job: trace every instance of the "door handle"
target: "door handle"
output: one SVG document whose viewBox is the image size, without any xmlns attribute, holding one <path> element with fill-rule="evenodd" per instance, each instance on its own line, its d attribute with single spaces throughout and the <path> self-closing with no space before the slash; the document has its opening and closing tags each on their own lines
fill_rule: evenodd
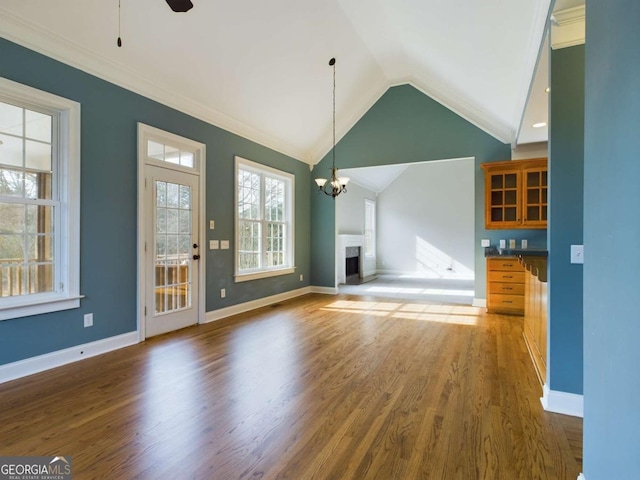
<svg viewBox="0 0 640 480">
<path fill-rule="evenodd" d="M 192 258 L 194 259 L 192 260 L 198 260 L 200 259 L 200 255 L 196 254 L 194 254 Z"/>
<path fill-rule="evenodd" d="M 198 248 L 198 244 L 196 243 L 194 243 L 193 246 L 194 249 Z"/>
</svg>

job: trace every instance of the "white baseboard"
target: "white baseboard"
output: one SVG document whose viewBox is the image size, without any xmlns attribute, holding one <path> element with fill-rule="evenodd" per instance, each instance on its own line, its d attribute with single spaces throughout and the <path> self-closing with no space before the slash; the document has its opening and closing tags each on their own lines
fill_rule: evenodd
<svg viewBox="0 0 640 480">
<path fill-rule="evenodd" d="M 3 365 L 0 366 L 0 383 L 6 382 L 44 371 L 84 359 L 136 344 L 139 342 L 138 332 L 135 331 L 76 346 Z"/>
<path fill-rule="evenodd" d="M 578 480 L 586 480 L 586 478 L 583 473 L 580 473 L 577 479 Z"/>
<path fill-rule="evenodd" d="M 472 304 L 473 308 L 474 307 L 486 308 L 486 299 L 480 298 L 474 298 Z"/>
<path fill-rule="evenodd" d="M 207 312 L 206 314 L 204 323 L 208 323 L 222 319 L 231 316 L 246 312 L 276 303 L 314 292 L 314 287 L 304 287 L 299 289 L 289 291 L 267 297 L 261 298 L 247 302 Z"/>
<path fill-rule="evenodd" d="M 543 396 L 541 399 L 542 406 L 546 411 L 579 417 L 583 417 L 583 395 L 582 395 L 550 390 L 546 383 L 543 388 Z"/>
<path fill-rule="evenodd" d="M 327 287 L 313 286 L 311 287 L 310 288 L 310 293 L 326 294 L 331 295 L 336 295 L 339 293 L 337 287 Z"/>
</svg>

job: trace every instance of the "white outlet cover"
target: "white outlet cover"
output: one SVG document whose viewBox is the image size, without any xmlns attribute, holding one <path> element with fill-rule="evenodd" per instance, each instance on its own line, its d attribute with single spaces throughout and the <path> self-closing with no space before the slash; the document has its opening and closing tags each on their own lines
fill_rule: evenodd
<svg viewBox="0 0 640 480">
<path fill-rule="evenodd" d="M 481 247 L 490 247 L 490 239 L 481 239 Z"/>
<path fill-rule="evenodd" d="M 210 240 L 209 243 L 209 249 L 212 250 L 219 249 L 219 241 L 217 240 Z"/>
<path fill-rule="evenodd" d="M 574 264 L 583 264 L 584 262 L 584 246 L 582 245 L 571 245 L 571 263 Z"/>
</svg>

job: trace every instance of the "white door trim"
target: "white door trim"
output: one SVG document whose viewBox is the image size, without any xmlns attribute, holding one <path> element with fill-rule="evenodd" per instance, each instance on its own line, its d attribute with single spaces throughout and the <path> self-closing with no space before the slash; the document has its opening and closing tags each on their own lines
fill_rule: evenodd
<svg viewBox="0 0 640 480">
<path fill-rule="evenodd" d="M 205 323 L 206 296 L 206 235 L 205 222 L 206 214 L 205 210 L 206 202 L 206 145 L 150 126 L 139 122 L 137 126 L 138 164 L 137 171 L 138 175 L 137 226 L 137 328 L 139 341 L 144 341 L 146 337 L 145 324 L 146 287 L 146 264 L 145 245 L 148 241 L 145 223 L 145 167 L 147 163 L 166 168 L 178 170 L 183 170 L 180 166 L 146 160 L 145 152 L 146 140 L 155 138 L 171 144 L 183 145 L 196 152 L 193 170 L 189 168 L 189 173 L 199 175 L 199 190 L 198 241 L 200 257 L 198 272 L 198 288 L 197 323 Z"/>
</svg>

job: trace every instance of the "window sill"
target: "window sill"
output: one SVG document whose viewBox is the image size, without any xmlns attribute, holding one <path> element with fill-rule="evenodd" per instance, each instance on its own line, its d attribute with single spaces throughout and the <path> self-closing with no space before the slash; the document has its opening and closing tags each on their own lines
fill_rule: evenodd
<svg viewBox="0 0 640 480">
<path fill-rule="evenodd" d="M 0 308 L 0 321 L 41 314 L 49 313 L 77 308 L 80 306 L 80 299 L 85 297 L 83 296 L 56 297 L 49 297 L 29 302 L 18 303 Z"/>
<path fill-rule="evenodd" d="M 278 276 L 282 275 L 291 274 L 295 272 L 295 267 L 280 268 L 282 269 L 267 270 L 254 272 L 241 274 L 236 274 L 234 277 L 234 281 L 237 283 L 259 279 Z"/>
</svg>

